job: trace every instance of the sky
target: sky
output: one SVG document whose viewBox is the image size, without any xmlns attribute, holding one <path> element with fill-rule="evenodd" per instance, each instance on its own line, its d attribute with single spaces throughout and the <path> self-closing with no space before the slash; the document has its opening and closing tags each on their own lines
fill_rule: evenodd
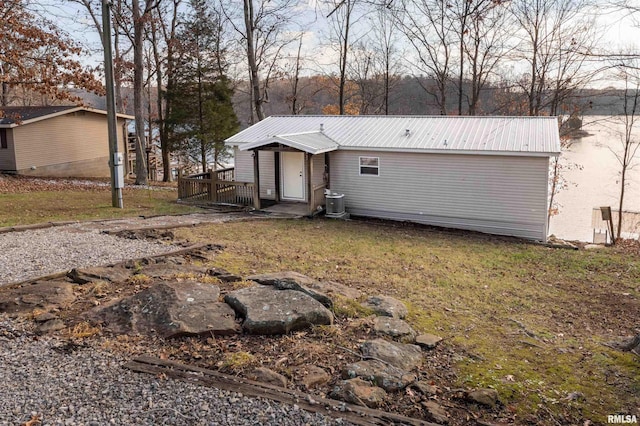
<svg viewBox="0 0 640 426">
<path fill-rule="evenodd" d="M 96 66 L 101 65 L 103 60 L 99 38 L 90 19 L 86 18 L 84 9 L 78 4 L 68 0 L 44 0 L 46 14 L 63 28 L 84 46 L 94 52 L 82 58 L 83 62 L 90 66 Z M 636 17 L 630 15 L 624 11 L 607 11 L 601 10 L 595 13 L 600 33 L 598 37 L 603 48 L 615 49 L 625 51 L 630 49 L 636 51 L 640 50 L 638 43 L 640 39 L 640 15 Z M 318 21 L 305 27 L 304 48 L 305 52 L 314 52 L 307 64 L 313 64 L 311 73 L 320 72 L 324 68 L 334 66 L 337 62 L 337 55 L 335 49 L 331 49 L 323 42 L 329 29 L 321 16 Z M 299 8 L 308 16 L 313 16 L 317 0 L 308 0 Z M 595 87 L 612 85 L 611 81 L 605 79 L 594 83 Z M 297 46 L 291 45 L 292 57 Z M 406 46 L 408 53 L 412 50 Z M 292 31 L 300 31 L 296 28 Z"/>
</svg>

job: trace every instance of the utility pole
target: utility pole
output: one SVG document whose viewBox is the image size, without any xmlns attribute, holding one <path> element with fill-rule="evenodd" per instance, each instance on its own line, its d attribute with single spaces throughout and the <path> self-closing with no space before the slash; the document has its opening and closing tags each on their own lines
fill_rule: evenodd
<svg viewBox="0 0 640 426">
<path fill-rule="evenodd" d="M 104 60 L 107 112 L 108 129 L 109 151 L 109 160 L 111 179 L 112 206 L 118 208 L 123 208 L 123 204 L 122 189 L 124 186 L 123 153 L 118 152 L 117 133 L 117 121 L 114 88 L 111 31 L 111 21 L 110 4 L 109 0 L 102 0 L 102 23 L 103 25 L 102 38 L 104 54 Z"/>
</svg>

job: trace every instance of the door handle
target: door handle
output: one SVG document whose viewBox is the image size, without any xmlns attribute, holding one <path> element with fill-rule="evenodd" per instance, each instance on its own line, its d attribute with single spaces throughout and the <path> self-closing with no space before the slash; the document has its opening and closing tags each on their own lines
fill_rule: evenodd
<svg viewBox="0 0 640 426">
<path fill-rule="evenodd" d="M 299 176 L 300 177 L 302 177 L 302 171 L 300 171 Z"/>
</svg>

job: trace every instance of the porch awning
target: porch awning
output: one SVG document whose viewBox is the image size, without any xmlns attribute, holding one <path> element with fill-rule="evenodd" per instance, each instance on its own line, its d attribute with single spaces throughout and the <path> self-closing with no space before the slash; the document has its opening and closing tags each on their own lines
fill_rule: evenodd
<svg viewBox="0 0 640 426">
<path fill-rule="evenodd" d="M 321 132 L 306 132 L 304 133 L 297 133 L 293 134 L 277 135 L 254 142 L 242 144 L 238 147 L 242 151 L 252 150 L 271 145 L 278 144 L 306 152 L 313 155 L 337 150 L 339 146 L 336 142 Z"/>
</svg>

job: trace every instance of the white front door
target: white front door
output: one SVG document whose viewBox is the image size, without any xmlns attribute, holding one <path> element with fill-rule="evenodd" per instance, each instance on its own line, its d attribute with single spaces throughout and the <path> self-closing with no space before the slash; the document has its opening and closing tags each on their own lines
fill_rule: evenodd
<svg viewBox="0 0 640 426">
<path fill-rule="evenodd" d="M 300 152 L 281 152 L 281 172 L 282 200 L 305 201 L 304 178 L 304 153 Z"/>
</svg>

